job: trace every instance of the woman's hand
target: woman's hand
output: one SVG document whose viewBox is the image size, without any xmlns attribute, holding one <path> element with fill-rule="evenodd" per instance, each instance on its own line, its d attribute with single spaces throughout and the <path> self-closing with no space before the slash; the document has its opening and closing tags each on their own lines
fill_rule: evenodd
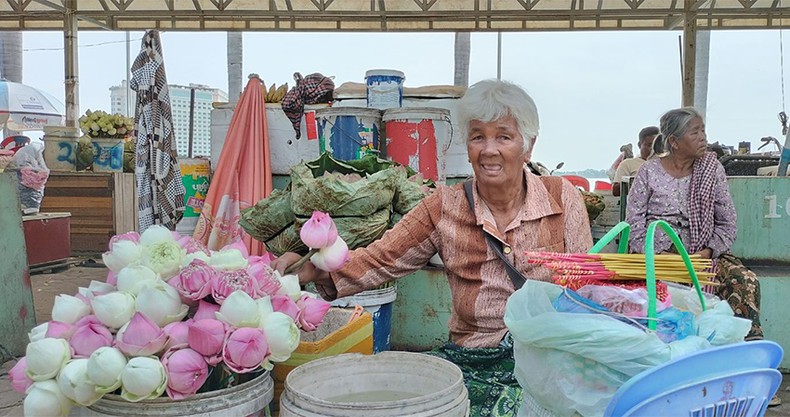
<svg viewBox="0 0 790 417">
<path fill-rule="evenodd" d="M 694 254 L 694 255 L 698 255 L 706 259 L 711 259 L 713 253 L 711 248 L 706 248 L 702 250 Z"/>
<path fill-rule="evenodd" d="M 304 263 L 300 269 L 296 273 L 299 277 L 300 284 L 304 285 L 309 282 L 314 282 L 318 284 L 334 286 L 329 273 L 318 269 L 309 261 Z M 298 253 L 288 252 L 272 261 L 271 265 L 272 269 L 277 270 L 281 275 L 290 266 L 302 258 Z"/>
</svg>

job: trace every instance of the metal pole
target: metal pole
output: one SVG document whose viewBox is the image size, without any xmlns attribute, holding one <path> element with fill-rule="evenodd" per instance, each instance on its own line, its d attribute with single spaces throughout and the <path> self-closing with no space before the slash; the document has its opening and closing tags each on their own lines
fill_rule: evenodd
<svg viewBox="0 0 790 417">
<path fill-rule="evenodd" d="M 64 12 L 64 38 L 65 86 L 66 116 L 66 126 L 74 127 L 78 127 L 79 111 L 79 87 L 78 76 L 79 72 L 78 65 L 78 24 L 76 12 L 77 10 L 77 0 L 64 0 L 65 11 Z"/>
<path fill-rule="evenodd" d="M 188 144 L 188 157 L 191 158 L 193 157 L 193 144 L 194 122 L 195 94 L 195 88 L 191 86 L 190 91 L 190 100 L 189 121 Z"/>
<path fill-rule="evenodd" d="M 497 80 L 501 80 L 501 72 L 502 50 L 502 33 L 498 31 L 497 36 Z"/>
<path fill-rule="evenodd" d="M 685 8 L 686 10 L 684 22 L 684 48 L 683 55 L 684 59 L 683 74 L 682 106 L 693 106 L 695 93 L 696 51 L 696 35 L 697 33 L 696 20 L 697 13 L 691 11 L 695 0 L 685 0 Z"/>
<path fill-rule="evenodd" d="M 132 103 L 131 96 L 130 80 L 131 76 L 131 69 L 130 46 L 130 32 L 126 31 L 125 37 L 126 43 L 126 90 L 125 94 L 126 98 L 126 110 L 125 115 L 128 117 L 133 117 L 134 115 L 131 108 Z"/>
</svg>

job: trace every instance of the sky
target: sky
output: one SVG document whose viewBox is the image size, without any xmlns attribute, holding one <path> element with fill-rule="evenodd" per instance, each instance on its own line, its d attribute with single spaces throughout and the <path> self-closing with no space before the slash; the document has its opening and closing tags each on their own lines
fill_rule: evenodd
<svg viewBox="0 0 790 417">
<path fill-rule="evenodd" d="M 540 131 L 533 157 L 550 167 L 565 161 L 564 171 L 608 168 L 617 156 L 620 144 L 635 143 L 640 128 L 657 124 L 662 112 L 681 106 L 681 75 L 678 43 L 679 31 L 504 33 L 502 37 L 502 78 L 519 84 L 534 98 L 540 114 Z M 348 81 L 363 82 L 365 70 L 376 68 L 398 69 L 405 73 L 407 87 L 453 83 L 453 33 L 244 33 L 243 74 L 258 73 L 267 84 L 293 83 L 293 72 L 307 73 L 318 72 L 335 77 L 336 86 Z M 777 114 L 784 109 L 780 45 L 789 35 L 776 30 L 754 31 L 715 31 L 711 33 L 710 64 L 706 122 L 708 139 L 737 147 L 739 141 L 751 141 L 753 151 L 763 136 L 775 136 L 783 142 Z M 204 84 L 227 91 L 226 33 L 222 32 L 166 32 L 161 35 L 169 84 Z M 126 32 L 80 32 L 79 37 L 79 82 L 81 114 L 87 109 L 110 110 L 110 87 L 126 79 Z M 24 32 L 23 81 L 64 100 L 63 71 L 63 38 L 61 32 Z M 472 32 L 469 83 L 497 76 L 497 34 Z M 139 53 L 142 32 L 131 32 L 131 61 Z M 786 84 L 790 85 L 790 70 L 784 69 Z"/>
</svg>

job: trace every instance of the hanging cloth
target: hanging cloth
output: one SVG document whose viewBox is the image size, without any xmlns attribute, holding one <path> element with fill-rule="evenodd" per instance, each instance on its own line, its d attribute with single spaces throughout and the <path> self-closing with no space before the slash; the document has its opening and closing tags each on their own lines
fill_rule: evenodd
<svg viewBox="0 0 790 417">
<path fill-rule="evenodd" d="M 301 136 L 300 126 L 305 104 L 327 103 L 333 100 L 334 83 L 332 79 L 319 73 L 314 73 L 304 77 L 297 71 L 294 75 L 296 85 L 287 92 L 282 101 L 282 109 L 291 122 L 298 140 Z"/>
</svg>

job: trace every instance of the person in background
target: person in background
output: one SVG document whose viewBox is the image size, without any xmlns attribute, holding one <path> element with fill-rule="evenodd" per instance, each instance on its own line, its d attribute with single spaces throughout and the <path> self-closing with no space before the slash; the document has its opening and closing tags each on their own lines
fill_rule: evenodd
<svg viewBox="0 0 790 417">
<path fill-rule="evenodd" d="M 524 165 L 530 158 L 537 137 L 539 124 L 537 109 L 532 99 L 521 87 L 505 81 L 487 80 L 471 86 L 458 104 L 458 121 L 474 173 L 473 179 L 464 183 L 439 188 L 423 200 L 379 240 L 350 252 L 350 260 L 338 271 L 329 273 L 318 270 L 308 262 L 298 271 L 301 283 L 313 282 L 325 298 L 345 297 L 395 280 L 423 267 L 438 252 L 444 264 L 451 292 L 453 309 L 449 324 L 449 343 L 431 353 L 456 363 L 463 371 L 471 402 L 470 416 L 515 416 L 521 402 L 521 389 L 514 376 L 513 343 L 503 320 L 507 298 L 527 279 L 550 280 L 550 272 L 545 268 L 528 264 L 524 251 L 587 252 L 592 244 L 589 221 L 581 195 L 569 182 L 557 176 L 535 176 Z M 273 262 L 272 267 L 281 271 L 298 260 L 300 255 L 287 253 Z M 487 243 L 486 232 L 500 245 L 501 257 L 494 251 L 495 243 Z M 507 264 L 514 267 L 510 274 L 507 269 Z"/>
<path fill-rule="evenodd" d="M 624 160 L 618 167 L 613 178 L 612 189 L 613 196 L 620 196 L 620 188 L 621 182 L 624 177 L 631 177 L 635 175 L 639 169 L 647 160 L 651 155 L 653 151 L 653 144 L 656 137 L 659 133 L 659 128 L 655 126 L 644 127 L 639 133 L 638 140 L 638 145 L 640 153 L 638 157 Z"/>
</svg>

